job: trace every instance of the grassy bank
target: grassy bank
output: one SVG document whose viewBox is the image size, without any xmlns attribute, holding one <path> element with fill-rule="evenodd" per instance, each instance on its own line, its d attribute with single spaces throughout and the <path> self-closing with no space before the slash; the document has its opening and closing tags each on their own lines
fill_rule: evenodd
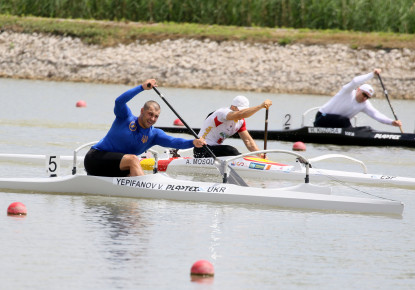
<svg viewBox="0 0 415 290">
<path fill-rule="evenodd" d="M 29 33 L 41 33 L 77 37 L 86 43 L 107 46 L 112 46 L 120 43 L 127 44 L 138 40 L 143 41 L 155 42 L 165 39 L 190 38 L 197 39 L 210 39 L 218 41 L 227 41 L 231 40 L 255 43 L 273 42 L 283 45 L 295 43 L 312 44 L 330 44 L 339 43 L 348 45 L 353 48 L 391 49 L 396 48 L 404 48 L 415 49 L 415 35 L 411 34 L 379 33 L 369 33 L 332 30 L 288 29 L 278 29 L 254 27 L 221 26 L 217 25 L 190 24 L 186 23 L 180 24 L 171 22 L 157 23 L 133 22 L 122 21 L 118 22 L 109 21 L 77 20 L 31 17 L 21 17 L 5 15 L 0 15 L 0 26 L 1 30 Z"/>
<path fill-rule="evenodd" d="M 21 0 L 1 0 L 0 5 L 0 13 L 3 14 L 75 19 L 118 20 L 153 22 L 197 23 L 199 24 L 254 27 L 281 27 L 317 29 L 333 29 L 374 32 L 415 33 L 415 5 L 413 0 L 290 0 L 146 0 Z"/>
</svg>

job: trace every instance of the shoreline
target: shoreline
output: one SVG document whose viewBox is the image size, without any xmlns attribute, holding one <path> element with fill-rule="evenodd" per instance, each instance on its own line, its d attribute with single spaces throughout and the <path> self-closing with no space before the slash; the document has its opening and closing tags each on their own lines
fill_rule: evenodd
<svg viewBox="0 0 415 290">
<path fill-rule="evenodd" d="M 105 83 L 136 85 L 149 78 L 156 78 L 160 86 L 251 91 L 274 93 L 323 95 L 333 95 L 345 84 L 358 75 L 370 72 L 375 68 L 382 68 L 382 78 L 391 99 L 415 99 L 415 50 L 411 49 L 374 50 L 366 49 L 353 49 L 344 44 L 334 44 L 316 45 L 294 44 L 286 45 L 232 41 L 223 41 L 187 39 L 167 39 L 157 42 L 137 41 L 131 44 L 106 47 L 84 44 L 79 38 L 46 35 L 34 33 L 30 34 L 3 31 L 0 35 L 0 77 L 57 81 Z M 383 91 L 378 80 L 374 78 L 369 82 L 374 88 L 378 97 L 383 98 Z"/>
</svg>

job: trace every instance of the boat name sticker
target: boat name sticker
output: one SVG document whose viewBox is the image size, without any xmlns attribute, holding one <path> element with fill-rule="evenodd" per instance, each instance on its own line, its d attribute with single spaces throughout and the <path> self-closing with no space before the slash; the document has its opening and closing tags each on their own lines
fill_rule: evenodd
<svg viewBox="0 0 415 290">
<path fill-rule="evenodd" d="M 164 184 L 142 181 L 133 179 L 123 178 L 113 178 L 113 184 L 121 186 L 126 186 L 140 188 L 171 191 L 176 191 L 199 192 L 205 192 L 222 193 L 227 191 L 227 186 L 210 186 L 205 188 L 198 186 L 177 185 L 175 184 Z"/>
<path fill-rule="evenodd" d="M 312 128 L 308 128 L 308 133 L 313 133 L 317 134 L 321 133 L 332 134 L 341 134 L 343 129 L 339 128 L 330 128 L 314 127 L 310 127 Z M 402 136 L 398 134 L 385 134 L 377 133 L 374 135 L 374 139 L 388 139 L 399 140 Z M 355 136 L 354 132 L 345 131 L 345 135 L 348 136 Z"/>
<path fill-rule="evenodd" d="M 382 175 L 380 178 L 380 179 L 384 179 L 389 180 L 396 179 L 396 176 L 386 176 Z"/>
<path fill-rule="evenodd" d="M 263 164 L 251 162 L 249 165 L 249 168 L 253 169 L 264 170 L 265 166 L 265 164 Z"/>
<path fill-rule="evenodd" d="M 377 139 L 392 139 L 397 140 L 401 138 L 401 136 L 400 135 L 390 134 L 382 134 L 376 133 L 378 134 L 375 134 L 374 138 Z"/>
<path fill-rule="evenodd" d="M 340 134 L 342 133 L 342 129 L 340 128 L 329 128 L 315 127 L 311 127 L 313 128 L 308 128 L 308 132 L 311 133 L 323 133 L 336 134 Z"/>
<path fill-rule="evenodd" d="M 186 162 L 186 166 L 187 164 L 200 165 L 214 165 L 214 159 L 212 158 L 193 158 L 193 160 L 187 159 Z"/>
</svg>

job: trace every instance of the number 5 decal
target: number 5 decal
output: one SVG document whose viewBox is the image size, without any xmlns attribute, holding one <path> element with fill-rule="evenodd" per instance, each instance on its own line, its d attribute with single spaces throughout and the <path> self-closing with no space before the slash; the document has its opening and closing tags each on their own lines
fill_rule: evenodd
<svg viewBox="0 0 415 290">
<path fill-rule="evenodd" d="M 46 173 L 51 177 L 55 177 L 59 175 L 60 173 L 60 156 L 54 155 L 47 155 L 46 158 Z"/>
</svg>

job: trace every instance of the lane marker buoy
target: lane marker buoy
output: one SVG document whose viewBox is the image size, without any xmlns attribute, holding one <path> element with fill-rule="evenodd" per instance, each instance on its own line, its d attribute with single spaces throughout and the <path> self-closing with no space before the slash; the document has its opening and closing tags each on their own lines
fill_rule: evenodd
<svg viewBox="0 0 415 290">
<path fill-rule="evenodd" d="M 205 260 L 198 260 L 192 265 L 191 270 L 191 275 L 206 276 L 214 276 L 214 268 L 212 264 L 209 261 Z"/>
<path fill-rule="evenodd" d="M 297 143 L 296 141 L 293 145 L 293 146 L 292 150 L 295 151 L 306 151 L 306 146 L 303 142 L 299 141 Z"/>
<path fill-rule="evenodd" d="M 19 202 L 14 202 L 10 204 L 7 210 L 7 214 L 10 215 L 25 215 L 27 214 L 27 210 L 25 205 L 23 203 Z"/>
<path fill-rule="evenodd" d="M 86 107 L 87 105 L 85 101 L 81 100 L 80 100 L 76 103 L 76 107 Z"/>
<path fill-rule="evenodd" d="M 184 125 L 180 119 L 175 119 L 177 120 L 174 120 L 173 124 L 176 126 L 184 126 Z"/>
</svg>

